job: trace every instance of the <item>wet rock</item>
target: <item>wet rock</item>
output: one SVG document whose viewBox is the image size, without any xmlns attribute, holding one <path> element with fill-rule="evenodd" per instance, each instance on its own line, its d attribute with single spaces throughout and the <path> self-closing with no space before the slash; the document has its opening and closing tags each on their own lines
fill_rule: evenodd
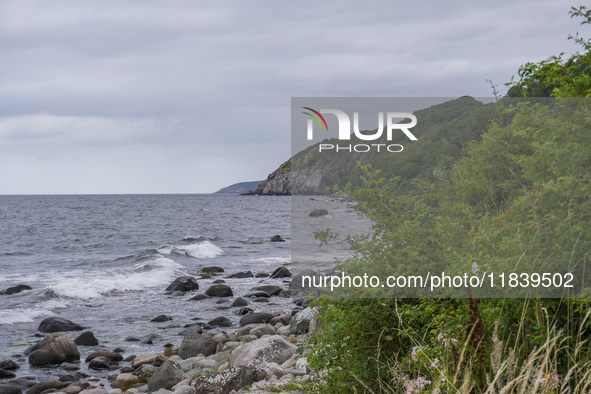
<svg viewBox="0 0 591 394">
<path fill-rule="evenodd" d="M 267 273 L 263 273 L 262 272 L 255 274 L 255 278 L 265 278 L 270 276 L 271 275 Z"/>
<path fill-rule="evenodd" d="M 264 291 L 258 290 L 254 291 L 251 291 L 243 295 L 244 298 L 264 297 L 269 298 L 270 296 L 269 294 Z"/>
<path fill-rule="evenodd" d="M 232 303 L 230 306 L 231 307 L 240 307 L 248 305 L 248 302 L 241 297 L 237 297 Z"/>
<path fill-rule="evenodd" d="M 192 324 L 194 325 L 186 326 L 185 329 L 180 332 L 179 335 L 184 336 L 188 334 L 186 333 L 195 333 L 200 334 L 203 332 L 203 328 L 201 324 Z"/>
<path fill-rule="evenodd" d="M 271 238 L 270 242 L 285 242 L 285 241 L 280 235 L 276 235 Z"/>
<path fill-rule="evenodd" d="M 189 299 L 193 301 L 198 301 L 211 298 L 204 294 L 197 294 L 197 295 L 191 298 Z"/>
<path fill-rule="evenodd" d="M 99 350 L 101 351 L 95 351 L 89 354 L 86 359 L 87 360 L 84 361 L 89 362 L 98 357 L 104 357 L 108 359 L 113 362 L 118 362 L 123 360 L 123 356 L 121 354 L 114 352 Z"/>
<path fill-rule="evenodd" d="M 207 323 L 209 326 L 214 327 L 230 327 L 232 326 L 232 322 L 226 317 L 217 317 Z"/>
<path fill-rule="evenodd" d="M 225 272 L 223 268 L 215 266 L 210 266 L 212 267 L 204 267 L 200 270 L 203 272 L 208 273 L 221 273 Z"/>
<path fill-rule="evenodd" d="M 146 344 L 152 344 L 155 342 L 153 341 L 161 340 L 162 338 L 162 336 L 158 334 L 152 333 L 145 336 L 141 339 L 141 343 Z"/>
<path fill-rule="evenodd" d="M 141 340 L 139 338 L 131 336 L 124 338 L 124 341 L 131 342 L 140 342 Z"/>
<path fill-rule="evenodd" d="M 222 284 L 217 284 L 212 286 L 206 290 L 205 294 L 211 297 L 229 297 L 233 296 L 233 294 L 232 290 L 229 286 Z"/>
<path fill-rule="evenodd" d="M 94 334 L 92 331 L 85 331 L 79 335 L 74 341 L 75 344 L 79 346 L 95 346 L 99 345 L 99 343 Z"/>
<path fill-rule="evenodd" d="M 3 360 L 1 361 L 0 362 L 0 369 L 9 370 L 15 370 L 21 367 L 14 361 L 12 360 Z"/>
<path fill-rule="evenodd" d="M 180 277 L 174 280 L 164 291 L 171 292 L 177 291 L 186 292 L 191 291 L 199 289 L 198 283 L 194 277 L 186 276 L 184 277 Z"/>
<path fill-rule="evenodd" d="M 21 388 L 11 384 L 0 384 L 0 394 L 22 394 L 22 392 Z"/>
<path fill-rule="evenodd" d="M 270 302 L 268 298 L 262 297 L 254 297 L 252 300 L 252 302 L 257 303 L 268 303 Z"/>
<path fill-rule="evenodd" d="M 284 289 L 279 286 L 273 285 L 262 285 L 264 286 L 259 286 L 251 289 L 251 291 L 263 291 L 267 293 L 271 296 L 275 296 L 280 294 L 283 290 Z"/>
<path fill-rule="evenodd" d="M 207 339 L 203 336 L 199 334 L 195 333 L 187 333 L 184 338 L 182 343 L 179 349 L 179 356 L 183 359 L 199 356 L 197 355 L 202 354 L 207 357 L 208 356 L 215 353 L 216 348 L 216 344 L 212 341 Z"/>
<path fill-rule="evenodd" d="M 289 359 L 295 352 L 297 347 L 287 341 L 280 336 L 267 336 L 252 341 L 241 346 L 232 352 L 230 363 L 231 366 L 254 366 L 266 363 L 281 363 Z"/>
<path fill-rule="evenodd" d="M 15 378 L 16 376 L 15 374 L 7 370 L 1 369 L 0 370 L 0 379 L 4 379 Z"/>
<path fill-rule="evenodd" d="M 171 390 L 173 386 L 177 384 L 183 380 L 183 371 L 179 364 L 173 361 L 166 361 L 156 372 L 148 381 L 148 390 L 153 392 L 163 388 L 169 390 Z"/>
<path fill-rule="evenodd" d="M 249 270 L 247 271 L 245 271 L 234 273 L 226 277 L 227 278 L 251 278 L 254 276 L 252 272 Z"/>
<path fill-rule="evenodd" d="M 109 369 L 112 363 L 108 358 L 103 356 L 93 358 L 88 365 L 89 369 L 98 370 L 102 370 Z"/>
<path fill-rule="evenodd" d="M 52 379 L 36 384 L 28 389 L 26 390 L 26 394 L 39 394 L 47 390 L 53 389 L 58 390 L 66 387 L 70 384 L 58 381 L 60 380 L 54 380 Z"/>
<path fill-rule="evenodd" d="M 253 311 L 253 309 L 246 307 L 242 307 L 234 312 L 235 314 L 240 316 L 241 315 L 246 315 Z"/>
<path fill-rule="evenodd" d="M 292 273 L 285 267 L 279 267 L 271 274 L 271 278 L 273 279 L 280 278 L 288 277 L 292 277 Z"/>
<path fill-rule="evenodd" d="M 7 295 L 16 294 L 26 290 L 32 290 L 32 287 L 28 285 L 22 284 L 20 284 L 0 291 L 0 295 Z"/>
<path fill-rule="evenodd" d="M 310 212 L 309 217 L 319 217 L 323 216 L 328 215 L 328 211 L 325 209 L 314 209 L 314 210 Z"/>
<path fill-rule="evenodd" d="M 151 320 L 151 322 L 164 322 L 173 320 L 172 317 L 165 315 L 159 315 Z"/>
<path fill-rule="evenodd" d="M 226 283 L 225 280 L 221 279 L 216 279 L 218 280 L 215 280 L 211 283 L 216 284 L 222 284 Z"/>
<path fill-rule="evenodd" d="M 262 312 L 255 312 L 247 315 L 243 317 L 240 321 L 240 327 L 250 324 L 255 324 L 268 323 L 274 316 L 273 314 Z"/>
<path fill-rule="evenodd" d="M 67 334 L 62 332 L 49 335 L 38 343 L 25 351 L 29 356 L 29 362 L 31 365 L 38 366 L 54 364 L 58 364 L 62 362 L 69 362 L 80 359 L 80 354 L 76 345 Z"/>
<path fill-rule="evenodd" d="M 38 327 L 38 331 L 45 333 L 51 333 L 73 331 L 80 331 L 85 328 L 69 320 L 63 318 L 55 317 L 50 317 L 43 320 Z"/>
</svg>

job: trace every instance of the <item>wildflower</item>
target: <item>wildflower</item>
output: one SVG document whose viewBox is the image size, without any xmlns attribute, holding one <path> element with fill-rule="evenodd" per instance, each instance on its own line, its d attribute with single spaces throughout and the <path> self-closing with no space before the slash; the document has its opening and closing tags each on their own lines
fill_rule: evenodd
<svg viewBox="0 0 591 394">
<path fill-rule="evenodd" d="M 412 351 L 411 355 L 414 361 L 417 361 L 418 359 L 417 351 L 418 351 L 422 348 L 419 346 L 414 346 Z"/>
<path fill-rule="evenodd" d="M 478 266 L 477 262 L 473 262 L 472 265 L 472 272 L 473 274 L 477 274 L 479 270 L 479 266 Z"/>
<path fill-rule="evenodd" d="M 561 384 L 561 380 L 557 374 L 556 372 L 550 372 L 545 375 L 544 378 L 540 379 L 540 385 L 542 386 L 546 386 L 551 390 L 555 389 Z"/>
<path fill-rule="evenodd" d="M 436 368 L 438 364 L 439 360 L 439 358 L 435 358 L 431 363 L 431 367 L 434 368 Z"/>
</svg>

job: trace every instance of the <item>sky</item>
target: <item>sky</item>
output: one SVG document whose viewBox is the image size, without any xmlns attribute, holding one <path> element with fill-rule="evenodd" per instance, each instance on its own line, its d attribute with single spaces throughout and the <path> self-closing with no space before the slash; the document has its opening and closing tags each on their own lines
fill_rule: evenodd
<svg viewBox="0 0 591 394">
<path fill-rule="evenodd" d="M 261 180 L 290 157 L 290 103 L 292 97 L 422 97 L 493 96 L 488 78 L 505 94 L 505 85 L 523 63 L 540 61 L 552 55 L 575 52 L 577 48 L 567 35 L 579 32 L 588 37 L 589 26 L 569 17 L 570 4 L 554 0 L 440 1 L 297 1 L 71 0 L 0 0 L 0 194 L 210 193 L 235 182 Z"/>
</svg>

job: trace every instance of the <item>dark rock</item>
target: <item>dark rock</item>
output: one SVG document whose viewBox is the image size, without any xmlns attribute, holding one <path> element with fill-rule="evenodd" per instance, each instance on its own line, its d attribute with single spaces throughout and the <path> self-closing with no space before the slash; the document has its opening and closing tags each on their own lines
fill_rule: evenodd
<svg viewBox="0 0 591 394">
<path fill-rule="evenodd" d="M 80 354 L 77 347 L 67 334 L 63 333 L 55 333 L 48 336 L 35 345 L 25 351 L 29 356 L 29 364 L 36 366 L 58 364 L 62 362 L 69 362 L 80 359 Z"/>
<path fill-rule="evenodd" d="M 232 290 L 229 286 L 222 284 L 217 284 L 212 286 L 206 290 L 205 294 L 212 297 L 229 297 L 233 296 L 233 294 Z"/>
<path fill-rule="evenodd" d="M 276 235 L 271 238 L 270 242 L 285 242 L 285 241 L 280 235 Z"/>
<path fill-rule="evenodd" d="M 224 317 L 217 317 L 207 323 L 209 325 L 212 327 L 231 327 L 232 323 L 228 318 Z"/>
<path fill-rule="evenodd" d="M 0 362 L 0 369 L 9 370 L 15 370 L 21 367 L 14 361 L 12 360 L 3 360 L 1 361 Z"/>
<path fill-rule="evenodd" d="M 92 361 L 95 358 L 100 357 L 104 357 L 108 359 L 113 362 L 123 361 L 123 357 L 121 354 L 113 352 L 100 350 L 102 351 L 97 351 L 90 353 L 87 357 L 85 361 L 88 362 Z"/>
<path fill-rule="evenodd" d="M 252 302 L 257 303 L 268 303 L 270 302 L 268 298 L 262 297 L 254 297 L 252 300 Z"/>
<path fill-rule="evenodd" d="M 167 360 L 168 359 L 166 356 L 162 355 L 157 355 L 152 364 L 155 367 L 159 367 L 163 365 Z"/>
<path fill-rule="evenodd" d="M 255 290 L 257 291 L 251 291 L 245 294 L 244 295 L 243 297 L 247 298 L 260 297 L 264 297 L 269 298 L 270 296 L 267 292 L 259 290 Z"/>
<path fill-rule="evenodd" d="M 318 217 L 328 215 L 328 211 L 325 209 L 314 209 L 311 213 L 310 211 L 309 217 Z"/>
<path fill-rule="evenodd" d="M 197 294 L 197 295 L 191 298 L 189 300 L 198 301 L 210 298 L 204 294 Z"/>
<path fill-rule="evenodd" d="M 239 315 L 246 315 L 251 312 L 253 312 L 254 311 L 250 308 L 246 307 L 242 307 L 234 312 L 234 314 Z"/>
<path fill-rule="evenodd" d="M 203 336 L 196 333 L 190 332 L 185 335 L 181 345 L 179 349 L 178 355 L 183 359 L 194 357 L 202 353 L 206 357 L 215 353 L 216 349 L 216 345 L 214 342 L 207 339 Z"/>
<path fill-rule="evenodd" d="M 165 291 L 170 292 L 178 291 L 185 292 L 191 291 L 199 289 L 198 283 L 195 278 L 187 276 L 183 277 L 180 277 L 176 279 L 167 287 Z"/>
<path fill-rule="evenodd" d="M 122 353 L 126 350 L 120 347 L 115 347 L 117 348 L 113 349 L 113 352 L 116 353 Z"/>
<path fill-rule="evenodd" d="M 19 293 L 26 290 L 32 290 L 32 287 L 28 285 L 22 284 L 20 284 L 15 286 L 7 288 L 7 289 L 0 291 L 0 294 L 5 295 L 9 295 Z"/>
<path fill-rule="evenodd" d="M 266 273 L 257 273 L 255 276 L 255 278 L 265 278 L 270 276 L 270 274 Z"/>
<path fill-rule="evenodd" d="M 280 278 L 288 277 L 292 277 L 292 273 L 285 267 L 279 267 L 271 274 L 271 278 L 273 279 Z"/>
<path fill-rule="evenodd" d="M 57 317 L 50 317 L 43 320 L 38 327 L 38 331 L 45 333 L 51 333 L 73 331 L 80 331 L 85 328 L 69 320 L 63 318 Z"/>
<path fill-rule="evenodd" d="M 151 320 L 151 322 L 164 322 L 172 320 L 172 317 L 170 317 L 166 315 L 159 315 Z"/>
<path fill-rule="evenodd" d="M 26 394 L 39 394 L 45 391 L 50 389 L 54 389 L 58 390 L 67 387 L 70 383 L 61 382 L 58 380 L 49 380 L 34 385 L 26 390 Z"/>
<path fill-rule="evenodd" d="M 233 367 L 220 373 L 215 374 L 211 376 L 199 376 L 195 379 L 192 382 L 196 390 L 196 394 L 223 394 L 238 390 L 255 382 L 265 379 L 266 375 L 265 371 L 261 369 L 249 366 L 241 366 L 237 367 Z"/>
<path fill-rule="evenodd" d="M 250 324 L 255 324 L 268 323 L 274 316 L 273 314 L 262 312 L 254 312 L 243 317 L 240 321 L 240 327 Z"/>
<path fill-rule="evenodd" d="M 272 319 L 271 318 L 270 324 L 273 326 L 278 323 L 282 323 L 284 325 L 288 325 L 290 322 L 292 318 L 292 315 L 289 313 L 285 313 L 285 314 L 278 316 L 277 316 Z"/>
<path fill-rule="evenodd" d="M 147 335 L 141 339 L 141 343 L 146 344 L 152 344 L 155 342 L 153 341 L 161 340 L 162 338 L 162 336 L 158 334 L 152 333 Z"/>
<path fill-rule="evenodd" d="M 251 291 L 263 291 L 267 293 L 271 296 L 275 296 L 280 294 L 283 290 L 284 289 L 279 286 L 273 285 L 262 285 L 264 286 L 259 286 L 251 289 Z"/>
<path fill-rule="evenodd" d="M 226 282 L 226 281 L 222 279 L 218 279 L 212 282 L 214 284 L 225 284 Z"/>
<path fill-rule="evenodd" d="M 215 266 L 210 266 L 212 267 L 204 267 L 200 270 L 203 272 L 210 273 L 221 273 L 225 272 L 223 268 Z"/>
<path fill-rule="evenodd" d="M 78 365 L 69 363 L 63 363 L 61 364 L 60 365 L 60 369 L 66 370 L 67 371 L 77 371 L 81 368 Z"/>
<path fill-rule="evenodd" d="M 0 379 L 4 379 L 15 378 L 16 376 L 15 374 L 7 370 L 1 369 L 0 370 Z"/>
<path fill-rule="evenodd" d="M 102 370 L 109 369 L 109 368 L 112 364 L 112 362 L 106 357 L 100 356 L 94 358 L 90 361 L 88 365 L 89 369 L 98 370 Z"/>
<path fill-rule="evenodd" d="M 0 384 L 0 394 L 22 394 L 22 392 L 21 388 L 11 384 Z"/>
<path fill-rule="evenodd" d="M 251 278 L 254 276 L 252 272 L 249 269 L 248 271 L 244 271 L 235 273 L 228 276 L 225 278 Z"/>
<path fill-rule="evenodd" d="M 124 341 L 131 342 L 140 342 L 141 340 L 139 338 L 131 336 L 124 338 Z"/>
<path fill-rule="evenodd" d="M 203 328 L 201 324 L 194 324 L 194 325 L 187 327 L 178 334 L 185 337 L 188 333 L 195 333 L 200 334 L 203 332 Z"/>
<path fill-rule="evenodd" d="M 248 303 L 245 299 L 241 297 L 237 297 L 232 303 L 230 306 L 231 307 L 240 307 L 248 305 Z"/>
<path fill-rule="evenodd" d="M 74 340 L 75 344 L 79 346 L 95 346 L 99 345 L 99 343 L 94 334 L 92 331 L 86 331 L 82 333 Z"/>
<path fill-rule="evenodd" d="M 173 361 L 166 361 L 154 374 L 148 381 L 148 391 L 152 392 L 157 391 L 161 389 L 171 390 L 173 386 L 177 384 L 183 380 L 183 371 L 179 364 Z"/>
</svg>

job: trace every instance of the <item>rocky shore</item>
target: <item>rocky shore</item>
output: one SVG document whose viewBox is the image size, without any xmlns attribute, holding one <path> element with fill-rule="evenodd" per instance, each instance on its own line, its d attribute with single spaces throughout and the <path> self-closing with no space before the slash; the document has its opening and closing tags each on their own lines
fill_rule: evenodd
<svg viewBox="0 0 591 394">
<path fill-rule="evenodd" d="M 284 279 L 285 288 L 274 284 L 262 284 L 239 296 L 235 296 L 233 289 L 225 283 L 224 278 L 251 278 L 255 275 L 251 271 L 237 272 L 227 276 L 221 267 L 206 267 L 201 269 L 203 277 L 216 278 L 203 293 L 196 293 L 190 300 L 216 299 L 228 307 L 220 308 L 229 316 L 241 316 L 237 327 L 227 316 L 219 316 L 207 322 L 197 322 L 185 325 L 180 338 L 163 338 L 156 334 L 126 338 L 122 344 L 105 346 L 93 332 L 93 327 L 84 327 L 61 317 L 49 317 L 40 322 L 37 335 L 42 339 L 21 354 L 14 354 L 10 359 L 0 360 L 0 394 L 37 394 L 60 393 L 71 394 L 172 393 L 187 394 L 210 393 L 255 393 L 278 392 L 305 393 L 310 382 L 320 378 L 307 366 L 307 336 L 316 326 L 315 311 L 309 307 L 311 298 L 296 298 L 302 294 L 291 288 L 291 283 L 298 282 L 286 267 L 279 267 L 271 274 L 257 274 L 261 278 Z M 199 291 L 199 278 L 187 276 L 176 278 L 164 291 L 175 296 Z M 273 297 L 292 298 L 291 308 L 283 313 L 270 313 L 260 310 Z M 155 343 L 164 345 L 150 353 L 132 354 L 126 350 L 126 344 L 140 341 L 147 344 Z M 36 368 L 45 371 L 47 378 L 25 375 L 17 377 L 17 370 L 26 363 L 33 375 Z M 171 318 L 166 315 L 154 316 L 152 323 L 166 324 Z"/>
</svg>

